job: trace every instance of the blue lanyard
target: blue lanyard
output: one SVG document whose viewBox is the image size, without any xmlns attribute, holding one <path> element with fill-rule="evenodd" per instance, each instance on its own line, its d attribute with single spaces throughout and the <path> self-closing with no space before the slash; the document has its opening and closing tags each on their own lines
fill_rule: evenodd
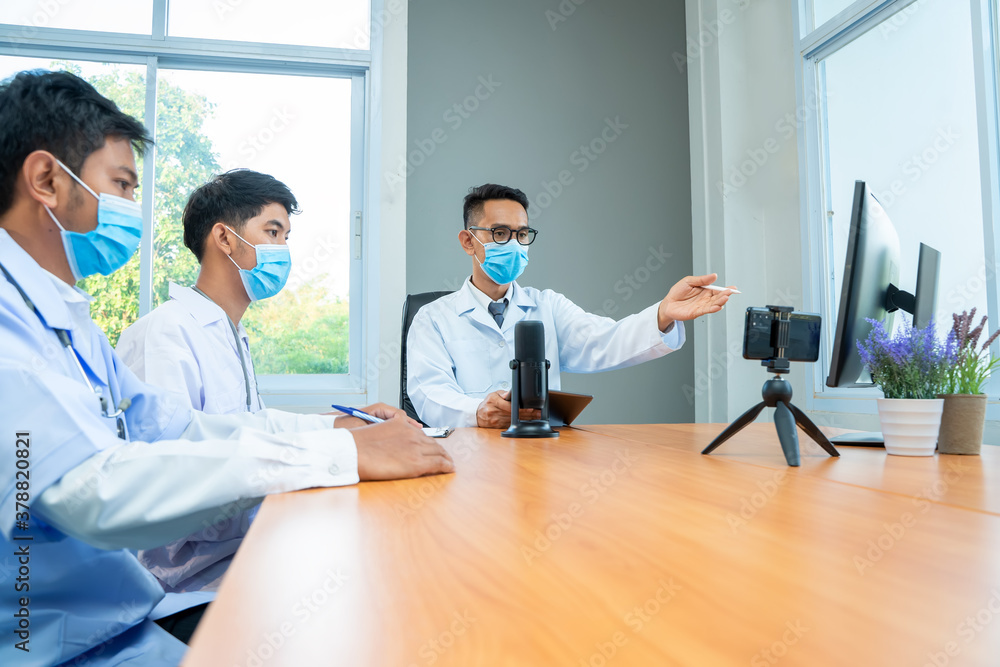
<svg viewBox="0 0 1000 667">
<path fill-rule="evenodd" d="M 69 352 L 82 377 L 92 392 L 97 395 L 100 401 L 102 413 L 105 418 L 116 418 L 117 434 L 120 439 L 128 440 L 125 423 L 123 418 L 124 412 L 131 404 L 131 399 L 123 398 L 119 403 L 117 409 L 113 412 L 109 412 L 108 399 L 94 386 L 82 365 L 81 359 L 77 350 L 73 347 L 70 335 L 68 330 L 50 327 L 62 344 Z M 19 284 L 2 264 L 0 264 L 0 271 L 19 293 L 26 305 L 45 326 L 45 322 L 37 308 L 30 299 Z M 108 386 L 109 393 L 111 393 L 110 382 Z"/>
</svg>

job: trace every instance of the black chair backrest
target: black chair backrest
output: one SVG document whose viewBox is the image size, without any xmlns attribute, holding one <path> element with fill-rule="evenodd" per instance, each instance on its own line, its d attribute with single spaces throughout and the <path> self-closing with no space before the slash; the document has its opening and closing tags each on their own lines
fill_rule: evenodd
<svg viewBox="0 0 1000 667">
<path fill-rule="evenodd" d="M 412 418 L 422 422 L 417 414 L 407 393 L 407 343 L 408 331 L 414 317 L 420 308 L 442 297 L 452 293 L 448 290 L 407 295 L 403 306 L 402 317 L 400 383 L 400 407 Z"/>
</svg>

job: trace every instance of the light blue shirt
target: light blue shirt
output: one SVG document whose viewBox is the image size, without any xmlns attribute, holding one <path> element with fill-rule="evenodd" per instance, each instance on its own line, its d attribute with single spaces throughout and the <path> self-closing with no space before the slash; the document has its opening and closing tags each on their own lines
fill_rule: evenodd
<svg viewBox="0 0 1000 667">
<path fill-rule="evenodd" d="M 466 283 L 471 288 L 470 292 L 478 303 L 484 308 L 488 310 L 489 306 L 494 302 L 491 298 L 472 284 L 468 279 Z M 511 283 L 503 296 L 495 302 L 504 302 L 505 300 L 509 303 L 512 297 L 514 283 Z"/>
<path fill-rule="evenodd" d="M 686 339 L 683 323 L 677 322 L 665 333 L 659 332 L 657 316 L 658 303 L 619 321 L 585 312 L 560 293 L 512 284 L 508 291 L 509 302 L 501 328 L 497 325 L 479 296 L 481 292 L 467 280 L 461 289 L 421 308 L 413 319 L 407 338 L 407 392 L 419 417 L 431 427 L 477 427 L 476 410 L 490 392 L 510 389 L 511 371 L 508 363 L 514 358 L 514 327 L 520 320 L 536 320 L 544 323 L 546 357 L 550 362 L 548 386 L 556 391 L 561 387 L 561 372 L 589 373 L 623 368 L 661 357 L 681 347 Z"/>
<path fill-rule="evenodd" d="M 42 316 L 32 313 L 12 284 L 0 273 L 0 385 L 3 389 L 0 422 L 5 430 L 0 445 L 0 549 L 6 558 L 26 545 L 29 551 L 27 589 L 14 593 L 19 564 L 2 569 L 3 604 L 0 613 L 0 664 L 57 664 L 92 650 L 88 664 L 117 665 L 140 654 L 139 665 L 177 665 L 186 647 L 146 618 L 164 594 L 158 582 L 127 550 L 103 551 L 71 537 L 44 522 L 32 503 L 67 472 L 103 450 L 120 444 L 115 420 L 102 417 L 99 399 L 82 380 L 69 351 L 60 343 L 53 328 L 68 330 L 90 381 L 116 400 L 126 395 L 133 402 L 124 415 L 131 439 L 149 441 L 180 436 L 191 420 L 191 409 L 171 396 L 144 385 L 116 359 L 105 336 L 93 324 L 81 330 L 50 277 L 4 230 L 0 230 L 0 262 L 20 285 Z M 15 469 L 16 432 L 29 432 L 30 470 L 26 503 L 18 504 Z M 14 648 L 18 620 L 13 614 L 21 608 L 21 597 L 27 598 L 30 615 L 30 654 Z M 27 531 L 16 524 L 16 514 L 26 504 L 31 508 Z"/>
<path fill-rule="evenodd" d="M 61 664 L 171 666 L 179 663 L 186 647 L 150 620 L 150 612 L 165 595 L 159 583 L 126 548 L 146 548 L 161 545 L 208 526 L 234 511 L 248 509 L 269 493 L 358 483 L 357 452 L 351 432 L 333 428 L 333 417 L 289 414 L 265 409 L 255 414 L 213 415 L 192 411 L 184 398 L 143 383 L 116 357 L 106 338 L 88 316 L 86 295 L 52 277 L 0 228 L 0 262 L 39 311 L 34 313 L 11 283 L 0 273 L 0 423 L 6 432 L 0 442 L 0 532 L 0 664 Z M 130 443 L 118 438 L 116 419 L 103 417 L 99 400 L 54 330 L 67 331 L 89 381 L 114 403 L 131 399 L 123 414 Z M 23 624 L 16 613 L 25 613 L 30 653 L 17 649 Z M 18 449 L 29 452 L 27 469 L 16 467 Z"/>
</svg>

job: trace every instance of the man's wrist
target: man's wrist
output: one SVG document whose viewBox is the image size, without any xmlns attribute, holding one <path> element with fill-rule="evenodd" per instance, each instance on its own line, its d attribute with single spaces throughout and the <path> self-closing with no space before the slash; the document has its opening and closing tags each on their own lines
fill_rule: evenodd
<svg viewBox="0 0 1000 667">
<path fill-rule="evenodd" d="M 479 428 L 483 427 L 480 422 L 480 411 L 486 404 L 486 400 L 484 400 L 477 405 L 475 409 L 465 415 L 466 421 L 467 422 L 463 425 L 467 427 Z"/>
<path fill-rule="evenodd" d="M 655 315 L 658 331 L 664 334 L 672 330 L 675 320 L 667 315 L 667 300 L 666 297 L 656 305 Z"/>
<path fill-rule="evenodd" d="M 658 330 L 663 334 L 669 333 L 674 327 L 676 320 L 665 315 L 661 304 L 656 313 L 657 325 Z"/>
<path fill-rule="evenodd" d="M 342 428 L 349 429 L 358 428 L 367 425 L 367 423 L 360 419 L 352 416 L 344 415 L 334 418 L 334 428 Z"/>
</svg>

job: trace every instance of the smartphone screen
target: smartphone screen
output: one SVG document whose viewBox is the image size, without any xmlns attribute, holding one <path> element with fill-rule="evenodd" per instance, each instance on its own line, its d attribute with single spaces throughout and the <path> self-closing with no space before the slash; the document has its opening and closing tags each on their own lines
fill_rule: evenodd
<svg viewBox="0 0 1000 667">
<path fill-rule="evenodd" d="M 814 362 L 818 360 L 821 328 L 821 316 L 815 313 L 791 312 L 789 318 L 789 343 L 784 355 L 789 361 Z M 744 358 L 764 360 L 774 358 L 775 350 L 772 346 L 772 326 L 777 318 L 768 308 L 747 308 L 744 343 Z"/>
</svg>

